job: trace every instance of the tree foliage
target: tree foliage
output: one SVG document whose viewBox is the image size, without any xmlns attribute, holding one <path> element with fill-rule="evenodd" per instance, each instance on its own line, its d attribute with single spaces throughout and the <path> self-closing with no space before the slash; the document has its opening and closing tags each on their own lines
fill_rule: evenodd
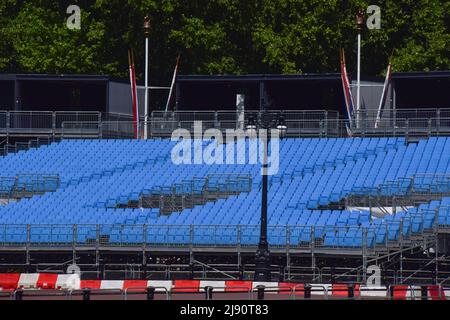
<svg viewBox="0 0 450 320">
<path fill-rule="evenodd" d="M 135 49 L 138 70 L 143 70 L 144 44 L 142 26 L 143 16 L 148 15 L 152 18 L 151 45 L 151 77 L 167 82 L 170 77 L 177 54 L 182 54 L 182 72 L 204 74 L 293 73 L 335 72 L 339 69 L 339 47 L 345 47 L 350 71 L 355 69 L 356 33 L 354 18 L 357 8 L 366 8 L 371 2 L 364 0 L 195 0 L 119 0 L 73 1 L 82 8 L 81 30 L 69 30 L 66 26 L 66 8 L 70 3 L 66 1 L 34 0 L 1 0 L 0 5 L 0 35 L 2 42 L 0 49 L 0 72 L 73 73 L 91 73 L 110 74 L 117 77 L 127 77 L 127 51 L 130 46 Z M 432 0 L 379 0 L 377 4 L 382 8 L 382 30 L 365 30 L 363 36 L 363 73 L 369 75 L 382 75 L 392 52 L 394 71 L 425 71 L 450 69 L 450 1 Z"/>
</svg>

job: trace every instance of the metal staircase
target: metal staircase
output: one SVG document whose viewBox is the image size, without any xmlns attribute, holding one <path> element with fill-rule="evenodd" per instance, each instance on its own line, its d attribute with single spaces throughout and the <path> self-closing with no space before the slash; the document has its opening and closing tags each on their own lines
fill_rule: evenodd
<svg viewBox="0 0 450 320">
<path fill-rule="evenodd" d="M 54 192 L 60 187 L 60 180 L 59 175 L 18 175 L 14 177 L 0 177 L 0 199 L 3 199 L 7 201 L 17 201 L 26 198 L 31 198 L 36 195 L 41 195 L 50 192 Z"/>
<path fill-rule="evenodd" d="M 160 209 L 160 215 L 169 215 L 176 212 L 181 212 L 186 209 L 192 209 L 198 206 L 203 206 L 210 202 L 214 202 L 222 199 L 226 199 L 232 196 L 236 196 L 242 193 L 249 193 L 252 189 L 252 179 L 251 175 L 230 174 L 218 175 L 209 175 L 205 178 L 198 178 L 175 184 L 170 187 L 162 187 L 154 188 L 147 194 L 141 194 L 138 201 L 130 201 L 125 204 L 119 204 L 117 208 L 147 208 Z"/>
</svg>

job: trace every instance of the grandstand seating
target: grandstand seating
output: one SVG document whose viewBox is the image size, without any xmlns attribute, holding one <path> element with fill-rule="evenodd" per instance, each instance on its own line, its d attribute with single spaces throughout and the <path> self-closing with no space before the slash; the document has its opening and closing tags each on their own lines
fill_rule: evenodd
<svg viewBox="0 0 450 320">
<path fill-rule="evenodd" d="M 196 245 L 254 245 L 258 243 L 261 200 L 261 184 L 260 165 L 176 165 L 171 162 L 171 151 L 175 144 L 169 140 L 65 140 L 39 148 L 8 155 L 0 159 L 3 176 L 13 178 L 21 174 L 36 175 L 60 175 L 58 190 L 0 206 L 0 243 L 17 244 L 29 241 L 34 244 L 67 244 L 73 241 L 80 245 L 86 245 L 98 239 L 105 245 L 134 245 L 145 243 L 152 245 L 184 245 L 191 242 Z M 374 219 L 367 211 L 327 210 L 320 209 L 352 195 L 405 195 L 412 189 L 439 193 L 450 192 L 448 180 L 436 185 L 436 177 L 450 175 L 450 138 L 440 137 L 409 144 L 402 138 L 300 139 L 285 139 L 280 144 L 280 169 L 277 175 L 270 177 L 269 200 L 269 242 L 273 245 L 300 245 L 314 242 L 325 247 L 360 247 L 365 243 L 370 247 L 412 236 L 439 225 L 445 227 L 450 225 L 450 198 L 445 198 L 380 219 Z M 252 177 L 252 191 L 243 192 L 167 215 L 161 215 L 159 209 L 146 209 L 118 208 L 149 194 L 184 193 L 172 187 L 185 182 L 200 181 L 198 188 L 186 191 L 201 193 L 204 187 L 200 179 L 221 174 L 246 174 Z M 248 144 L 240 146 L 248 151 Z"/>
</svg>

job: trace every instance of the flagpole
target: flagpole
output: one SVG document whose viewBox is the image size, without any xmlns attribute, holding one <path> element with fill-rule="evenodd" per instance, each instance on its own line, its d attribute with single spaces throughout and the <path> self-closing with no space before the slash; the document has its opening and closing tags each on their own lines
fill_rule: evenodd
<svg viewBox="0 0 450 320">
<path fill-rule="evenodd" d="M 136 139 L 137 126 L 136 121 L 135 104 L 133 91 L 134 89 L 133 82 L 132 59 L 132 54 L 130 49 L 128 52 L 129 69 L 130 81 L 131 90 L 132 102 L 132 108 L 134 124 L 133 123 L 134 131 L 134 136 Z"/>
<path fill-rule="evenodd" d="M 128 55 L 129 56 L 130 74 L 130 79 L 131 87 L 132 99 L 133 111 L 134 121 L 135 139 L 139 139 L 139 109 L 137 95 L 136 77 L 133 51 L 131 48 Z"/>
<path fill-rule="evenodd" d="M 387 70 L 385 82 L 383 88 L 382 95 L 380 101 L 375 124 L 375 128 L 377 129 L 381 120 L 381 113 L 385 102 L 389 87 L 392 69 L 392 63 L 390 62 Z"/>
<path fill-rule="evenodd" d="M 170 87 L 168 99 L 166 104 L 165 113 L 167 113 L 169 108 L 170 102 L 173 92 L 174 86 L 175 84 L 178 71 L 180 58 L 180 55 L 178 55 L 174 72 L 171 85 Z"/>
<path fill-rule="evenodd" d="M 150 20 L 148 16 L 144 18 L 144 25 L 145 47 L 145 114 L 144 135 L 144 139 L 148 140 L 148 126 L 149 106 L 149 83 L 148 85 L 149 79 L 149 46 L 150 24 Z"/>
<path fill-rule="evenodd" d="M 360 120 L 361 100 L 361 34 L 364 24 L 364 14 L 363 10 L 359 10 L 356 17 L 356 21 L 358 33 L 358 37 L 357 39 L 358 43 L 357 64 L 357 94 L 356 113 L 357 127 L 359 128 L 360 124 Z"/>
<path fill-rule="evenodd" d="M 361 88 L 361 34 L 359 31 L 358 36 L 358 44 L 357 73 L 357 111 L 358 123 L 359 125 L 360 110 L 361 104 L 360 106 L 361 98 L 360 100 Z"/>
</svg>

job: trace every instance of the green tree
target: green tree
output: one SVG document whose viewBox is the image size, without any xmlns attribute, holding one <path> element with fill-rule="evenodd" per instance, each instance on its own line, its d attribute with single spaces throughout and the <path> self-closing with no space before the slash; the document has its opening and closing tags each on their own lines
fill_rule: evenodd
<svg viewBox="0 0 450 320">
<path fill-rule="evenodd" d="M 98 63 L 98 56 L 103 51 L 102 40 L 105 36 L 104 23 L 93 18 L 88 11 L 82 11 L 82 30 L 70 30 L 66 25 L 67 16 L 64 7 L 60 7 L 58 4 L 46 6 L 36 6 L 30 2 L 25 2 L 16 16 L 10 23 L 8 38 L 14 50 L 15 61 L 22 72 L 50 73 L 116 73 L 117 63 Z"/>
<path fill-rule="evenodd" d="M 356 31 L 354 18 L 357 8 L 365 8 L 372 2 L 368 0 L 196 0 L 82 0 L 76 1 L 82 9 L 82 29 L 78 31 L 65 28 L 67 2 L 21 0 L 3 0 L 0 4 L 0 35 L 3 41 L 0 51 L 0 72 L 75 73 L 107 73 L 113 76 L 125 78 L 128 74 L 127 51 L 131 46 L 135 51 L 139 79 L 143 77 L 144 45 L 142 24 L 145 14 L 152 18 L 150 42 L 150 64 L 152 79 L 158 79 L 158 83 L 166 83 L 170 80 L 176 56 L 182 54 L 182 73 L 216 74 L 337 72 L 339 68 L 339 47 L 345 47 L 350 72 L 355 70 L 356 44 Z M 450 69 L 450 39 L 449 24 L 450 1 L 430 0 L 379 0 L 377 4 L 382 8 L 382 30 L 365 30 L 363 36 L 363 73 L 369 75 L 383 75 L 392 52 L 395 71 L 425 71 Z"/>
</svg>

